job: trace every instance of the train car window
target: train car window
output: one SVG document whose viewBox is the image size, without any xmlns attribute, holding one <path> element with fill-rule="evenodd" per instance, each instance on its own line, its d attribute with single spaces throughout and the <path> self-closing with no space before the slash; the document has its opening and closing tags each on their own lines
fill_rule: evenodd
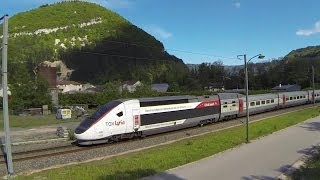
<svg viewBox="0 0 320 180">
<path fill-rule="evenodd" d="M 266 103 L 269 104 L 270 102 L 270 100 L 267 100 Z"/>
<path fill-rule="evenodd" d="M 256 101 L 256 105 L 260 105 L 260 101 Z"/>
<path fill-rule="evenodd" d="M 265 104 L 265 101 L 261 101 L 261 104 Z"/>
<path fill-rule="evenodd" d="M 117 114 L 118 118 L 119 117 L 123 116 L 123 112 L 122 111 L 118 113 Z"/>
<path fill-rule="evenodd" d="M 290 99 L 287 97 L 286 100 L 287 101 Z"/>
<path fill-rule="evenodd" d="M 297 97 L 294 97 L 294 99 L 297 99 Z"/>
<path fill-rule="evenodd" d="M 237 103 L 234 101 L 232 101 L 232 103 Z"/>
<path fill-rule="evenodd" d="M 302 99 L 305 97 L 301 96 L 299 97 Z"/>
<path fill-rule="evenodd" d="M 237 104 L 232 104 L 233 107 L 237 106 L 235 105 Z"/>
<path fill-rule="evenodd" d="M 274 99 L 271 99 L 271 103 L 274 103 Z"/>
<path fill-rule="evenodd" d="M 224 104 L 223 108 L 227 108 L 229 106 L 225 105 Z"/>
<path fill-rule="evenodd" d="M 227 102 L 224 102 L 224 104 L 227 104 Z"/>
<path fill-rule="evenodd" d="M 300 96 L 297 96 L 297 99 L 300 99 Z"/>
<path fill-rule="evenodd" d="M 290 100 L 294 99 L 292 98 L 294 97 L 290 97 Z"/>
<path fill-rule="evenodd" d="M 177 104 L 188 103 L 188 99 L 178 99 L 174 100 L 165 100 L 151 101 L 147 101 L 143 102 L 143 101 L 141 102 L 140 100 L 140 107 L 154 106 L 163 105 Z"/>
<path fill-rule="evenodd" d="M 255 102 L 251 102 L 250 105 L 251 106 L 255 106 Z"/>
</svg>

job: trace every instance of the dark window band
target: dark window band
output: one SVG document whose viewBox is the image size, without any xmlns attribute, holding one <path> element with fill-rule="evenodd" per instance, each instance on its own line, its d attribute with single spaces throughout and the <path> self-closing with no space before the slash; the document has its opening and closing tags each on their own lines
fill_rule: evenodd
<svg viewBox="0 0 320 180">
<path fill-rule="evenodd" d="M 151 124 L 162 123 L 177 120 L 205 116 L 209 115 L 218 114 L 220 113 L 220 106 L 211 106 L 213 107 L 208 107 L 196 109 L 183 110 L 177 111 L 167 112 L 159 113 L 147 114 L 141 115 L 141 125 L 149 125 Z"/>
</svg>

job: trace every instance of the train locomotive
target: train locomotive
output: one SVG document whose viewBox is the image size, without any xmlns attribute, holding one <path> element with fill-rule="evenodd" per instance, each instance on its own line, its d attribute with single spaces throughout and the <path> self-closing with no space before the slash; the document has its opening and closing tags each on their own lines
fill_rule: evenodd
<svg viewBox="0 0 320 180">
<path fill-rule="evenodd" d="M 236 93 L 218 93 L 217 95 L 201 96 L 178 96 L 156 97 L 132 99 L 121 99 L 110 102 L 100 107 L 95 113 L 83 120 L 75 130 L 75 134 L 78 144 L 83 145 L 87 145 L 105 143 L 110 141 L 115 142 L 124 139 L 129 139 L 135 137 L 142 137 L 155 134 L 199 125 L 201 126 L 206 124 L 239 117 L 245 116 L 246 110 L 246 100 L 243 95 Z M 315 90 L 314 95 L 312 91 L 304 91 L 286 92 L 252 95 L 248 96 L 250 114 L 254 114 L 288 107 L 301 105 L 313 102 L 313 100 L 320 101 L 320 90 Z"/>
</svg>

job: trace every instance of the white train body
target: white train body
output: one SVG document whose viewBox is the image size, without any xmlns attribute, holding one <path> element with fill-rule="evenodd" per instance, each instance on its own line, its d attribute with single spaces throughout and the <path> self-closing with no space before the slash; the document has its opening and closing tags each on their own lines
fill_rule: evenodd
<svg viewBox="0 0 320 180">
<path fill-rule="evenodd" d="M 246 108 L 246 100 L 242 95 L 234 93 L 219 93 L 221 94 L 201 97 L 189 96 L 158 97 L 120 100 L 113 101 L 100 107 L 94 114 L 82 121 L 75 131 L 75 135 L 79 144 L 90 144 L 101 143 L 109 141 L 115 141 L 122 139 L 148 135 L 199 125 L 215 122 L 222 120 L 238 117 L 245 116 Z M 248 97 L 250 114 L 254 114 L 281 108 L 300 105 L 313 102 L 313 100 L 320 101 L 320 90 L 316 90 L 313 96 L 313 91 L 280 92 L 282 93 L 252 95 Z"/>
<path fill-rule="evenodd" d="M 219 119 L 219 114 L 220 104 L 216 95 L 213 99 L 202 102 L 192 102 L 194 98 L 186 97 L 163 97 L 159 97 L 164 101 L 157 101 L 158 104 L 154 104 L 153 98 L 148 98 L 125 100 L 116 100 L 101 107 L 91 116 L 82 121 L 76 129 L 75 134 L 77 140 L 83 144 L 90 144 L 97 140 L 101 143 L 101 140 L 115 140 L 125 138 L 130 138 L 136 136 L 148 135 L 179 128 L 182 126 L 191 126 L 197 124 L 204 119 Z M 165 104 L 170 101 L 180 102 L 177 104 Z M 143 107 L 139 107 L 142 103 Z"/>
</svg>

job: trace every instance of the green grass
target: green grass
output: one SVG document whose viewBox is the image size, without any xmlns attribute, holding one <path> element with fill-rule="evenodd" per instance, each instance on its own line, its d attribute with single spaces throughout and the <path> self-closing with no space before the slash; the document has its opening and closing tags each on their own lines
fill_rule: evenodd
<svg viewBox="0 0 320 180">
<path fill-rule="evenodd" d="M 317 150 L 317 154 L 315 154 L 310 160 L 306 162 L 306 166 L 302 168 L 301 169 L 294 172 L 290 178 L 294 180 L 298 180 L 303 179 L 307 180 L 309 179 L 311 180 L 320 179 L 320 147 L 319 147 L 315 150 Z"/>
<path fill-rule="evenodd" d="M 63 168 L 47 170 L 27 176 L 19 176 L 18 179 L 136 179 L 164 171 L 168 169 L 201 159 L 242 144 L 245 138 L 245 130 L 243 126 L 225 130 L 183 140 L 167 145 L 163 145 L 153 148 L 137 152 L 111 158 L 104 160 L 69 166 Z M 320 115 L 320 107 L 315 108 L 307 109 L 268 119 L 258 122 L 250 124 L 250 139 L 254 139 L 271 133 L 306 120 L 307 119 Z"/>
<path fill-rule="evenodd" d="M 23 116 L 9 115 L 9 120 L 10 128 L 26 128 L 44 126 L 48 125 L 59 124 L 69 122 L 75 122 L 80 121 L 83 119 L 81 118 L 76 119 L 74 118 L 62 120 L 58 119 L 55 118 L 55 114 L 50 114 L 52 115 L 40 116 Z M 3 129 L 3 115 L 1 111 L 0 116 L 0 129 Z"/>
</svg>

